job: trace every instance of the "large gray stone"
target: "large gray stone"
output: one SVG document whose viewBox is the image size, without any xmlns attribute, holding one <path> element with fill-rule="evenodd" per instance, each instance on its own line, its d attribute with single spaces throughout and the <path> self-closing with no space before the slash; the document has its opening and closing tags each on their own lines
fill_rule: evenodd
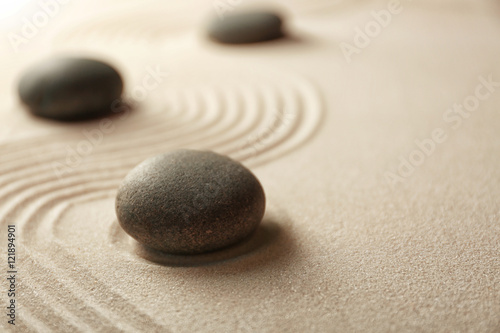
<svg viewBox="0 0 500 333">
<path fill-rule="evenodd" d="M 252 234 L 261 221 L 265 210 L 265 196 L 262 186 L 254 175 L 241 164 L 227 157 L 208 151 L 179 150 L 150 158 L 137 166 L 126 176 L 118 191 L 116 199 L 116 212 L 120 224 L 125 231 L 139 242 L 148 247 L 173 254 L 194 254 L 216 250 L 236 243 Z"/>
</svg>

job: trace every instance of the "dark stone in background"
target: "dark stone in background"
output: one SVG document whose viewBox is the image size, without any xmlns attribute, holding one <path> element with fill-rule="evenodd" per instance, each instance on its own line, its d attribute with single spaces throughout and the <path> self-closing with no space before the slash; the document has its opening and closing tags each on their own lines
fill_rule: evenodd
<svg viewBox="0 0 500 333">
<path fill-rule="evenodd" d="M 221 43 L 234 44 L 254 43 L 267 41 L 283 37 L 282 26 L 282 18 L 277 14 L 272 12 L 262 11 L 245 12 L 228 14 L 222 18 L 214 17 L 207 27 L 209 37 Z"/>
<path fill-rule="evenodd" d="M 38 63 L 26 70 L 19 83 L 18 88 L 19 95 L 21 100 L 33 114 L 41 117 L 65 121 L 83 120 L 103 116 L 110 113 L 113 101 L 120 98 L 123 88 L 123 83 L 120 75 L 114 68 L 107 64 L 96 60 L 81 58 L 53 58 Z"/>
</svg>

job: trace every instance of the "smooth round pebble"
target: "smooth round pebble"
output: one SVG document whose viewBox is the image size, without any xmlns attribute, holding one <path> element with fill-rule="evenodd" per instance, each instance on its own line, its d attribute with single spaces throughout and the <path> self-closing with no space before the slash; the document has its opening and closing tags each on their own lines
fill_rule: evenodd
<svg viewBox="0 0 500 333">
<path fill-rule="evenodd" d="M 251 235 L 260 223 L 265 212 L 265 196 L 262 186 L 254 175 L 243 165 L 229 158 L 210 151 L 179 150 L 147 159 L 132 170 L 125 178 L 119 188 L 116 199 L 116 213 L 121 227 L 131 236 L 144 246 L 172 254 L 198 254 L 223 248 L 236 243 Z"/>
<path fill-rule="evenodd" d="M 53 58 L 38 63 L 27 69 L 19 81 L 18 90 L 21 100 L 33 114 L 41 117 L 65 121 L 81 120 L 99 117 L 111 113 L 113 102 L 120 98 L 123 88 L 123 83 L 120 75 L 112 66 L 100 61 L 83 58 L 69 58 Z"/>
<path fill-rule="evenodd" d="M 214 17 L 208 26 L 208 36 L 221 43 L 233 44 L 254 43 L 272 40 L 283 36 L 282 27 L 282 18 L 277 14 L 272 12 L 262 11 L 245 12 L 227 14 L 222 17 Z"/>
</svg>

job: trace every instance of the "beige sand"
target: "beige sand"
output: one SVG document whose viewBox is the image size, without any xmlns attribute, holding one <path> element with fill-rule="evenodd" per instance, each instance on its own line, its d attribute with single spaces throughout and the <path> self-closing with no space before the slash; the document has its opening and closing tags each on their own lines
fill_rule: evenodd
<svg viewBox="0 0 500 333">
<path fill-rule="evenodd" d="M 16 224 L 18 255 L 16 329 L 2 315 L 1 330 L 34 332 L 500 332 L 500 124 L 498 87 L 479 88 L 482 100 L 468 118 L 446 112 L 456 103 L 473 103 L 476 87 L 489 77 L 500 82 L 500 7 L 497 1 L 402 1 L 402 10 L 347 62 L 340 48 L 342 42 L 353 44 L 355 30 L 375 22 L 370 12 L 388 8 L 387 1 L 288 1 L 292 39 L 259 45 L 230 47 L 210 44 L 200 32 L 200 25 L 207 13 L 215 14 L 211 1 L 185 1 L 173 4 L 144 1 L 74 1 L 64 4 L 50 21 L 15 52 L 7 38 L 2 38 L 0 94 L 0 195 L 1 247 L 6 259 L 7 224 Z M 261 229 L 246 243 L 218 253 L 186 258 L 147 253 L 119 228 L 114 212 L 114 192 L 126 172 L 146 157 L 180 147 L 212 149 L 242 161 L 259 177 L 266 191 L 269 206 Z M 129 97 L 143 99 L 126 117 L 112 117 L 113 131 L 102 132 L 99 121 L 67 125 L 31 118 L 17 103 L 14 81 L 28 64 L 44 56 L 61 52 L 91 55 L 111 61 L 123 72 Z M 37 4 L 3 22 L 2 35 L 20 31 L 23 15 L 30 18 L 41 8 Z M 418 164 L 399 173 L 400 157 Z M 154 70 L 169 74 L 154 81 L 147 75 Z M 423 154 L 414 140 L 427 142 L 428 154 Z M 7 284 L 3 278 L 2 306 L 7 305 Z M 400 177 L 393 187 L 386 177 Z M 439 142 L 429 143 L 435 132 Z"/>
</svg>

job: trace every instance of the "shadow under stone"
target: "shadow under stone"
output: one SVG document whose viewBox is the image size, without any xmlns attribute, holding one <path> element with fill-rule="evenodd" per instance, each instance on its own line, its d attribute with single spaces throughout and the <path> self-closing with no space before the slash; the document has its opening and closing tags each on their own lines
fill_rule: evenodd
<svg viewBox="0 0 500 333">
<path fill-rule="evenodd" d="M 281 225 L 270 219 L 265 218 L 254 233 L 246 239 L 239 243 L 223 249 L 207 253 L 191 255 L 173 255 L 149 248 L 137 242 L 135 245 L 135 253 L 141 257 L 152 262 L 160 265 L 176 267 L 192 267 L 213 265 L 225 262 L 232 262 L 239 261 L 256 256 L 260 253 L 271 251 L 274 259 L 284 254 L 290 254 L 292 250 L 291 238 L 287 236 Z"/>
</svg>

